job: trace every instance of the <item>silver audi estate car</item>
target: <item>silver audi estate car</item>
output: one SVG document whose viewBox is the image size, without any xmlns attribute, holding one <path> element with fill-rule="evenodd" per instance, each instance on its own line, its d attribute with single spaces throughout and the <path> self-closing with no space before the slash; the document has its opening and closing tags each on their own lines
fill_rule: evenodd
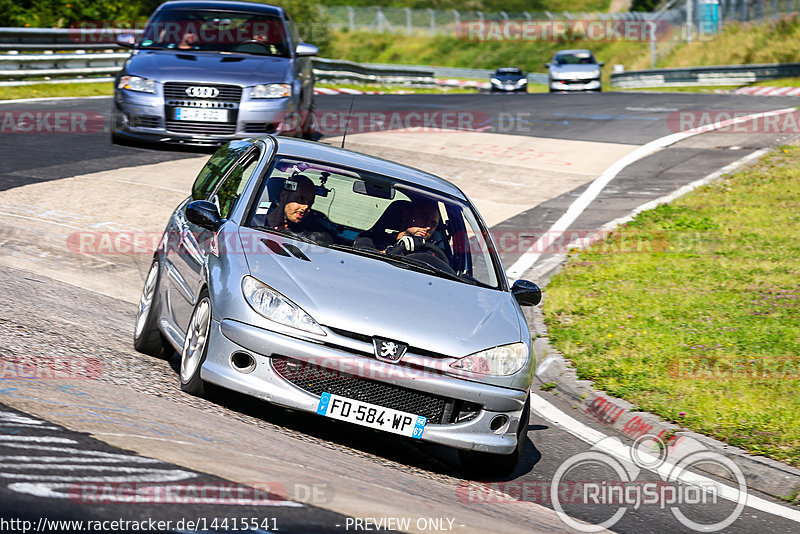
<svg viewBox="0 0 800 534">
<path fill-rule="evenodd" d="M 296 26 L 284 8 L 255 3 L 219 0 L 180 0 L 164 3 L 154 12 L 141 35 L 125 34 L 119 36 L 116 43 L 134 50 L 116 77 L 112 118 L 112 142 L 149 141 L 201 145 L 220 145 L 232 139 L 249 137 L 260 134 L 279 134 L 309 137 L 313 134 L 314 78 L 310 57 L 318 54 L 318 47 L 300 41 Z"/>
<path fill-rule="evenodd" d="M 510 288 L 493 242 L 482 219 L 464 193 L 446 180 L 393 162 L 326 145 L 284 137 L 265 137 L 230 142 L 218 150 L 199 173 L 190 195 L 173 212 L 147 275 L 135 323 L 134 346 L 141 352 L 160 357 L 180 352 L 180 383 L 184 391 L 200 396 L 208 382 L 286 407 L 390 433 L 458 448 L 467 472 L 505 477 L 516 468 L 525 445 L 529 415 L 529 389 L 534 373 L 530 333 L 520 305 L 538 305 L 542 293 L 534 283 L 519 280 Z"/>
<path fill-rule="evenodd" d="M 601 68 L 605 63 L 597 62 L 590 50 L 563 50 L 556 53 L 552 61 L 545 65 L 548 69 L 549 86 L 550 92 L 573 91 L 594 91 L 598 92 L 602 91 L 601 78 Z"/>
</svg>

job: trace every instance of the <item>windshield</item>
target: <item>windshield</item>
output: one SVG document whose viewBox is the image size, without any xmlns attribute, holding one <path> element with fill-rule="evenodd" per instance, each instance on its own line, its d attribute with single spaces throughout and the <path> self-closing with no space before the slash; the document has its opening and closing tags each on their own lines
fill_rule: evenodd
<svg viewBox="0 0 800 534">
<path fill-rule="evenodd" d="M 555 59 L 555 63 L 558 65 L 587 64 L 596 64 L 595 59 L 591 53 L 585 52 L 584 53 L 564 54 L 559 54 Z"/>
<path fill-rule="evenodd" d="M 326 163 L 286 157 L 277 157 L 264 181 L 246 220 L 246 226 L 284 235 L 413 270 L 485 287 L 498 288 L 499 261 L 487 238 L 487 232 L 470 206 L 460 200 L 367 171 L 336 167 Z"/>
<path fill-rule="evenodd" d="M 290 49 L 284 25 L 279 18 L 260 14 L 211 10 L 194 10 L 173 9 L 160 11 L 155 18 L 149 22 L 139 46 L 144 49 L 153 48 L 161 48 L 192 51 L 230 52 L 288 57 Z"/>
</svg>

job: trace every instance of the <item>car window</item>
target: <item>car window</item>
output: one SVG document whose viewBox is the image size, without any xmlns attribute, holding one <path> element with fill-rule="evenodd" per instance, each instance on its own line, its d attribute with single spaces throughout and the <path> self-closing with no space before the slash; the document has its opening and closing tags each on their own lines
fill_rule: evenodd
<svg viewBox="0 0 800 534">
<path fill-rule="evenodd" d="M 219 149 L 209 160 L 200 172 L 193 185 L 192 190 L 192 200 L 207 200 L 216 188 L 219 182 L 237 161 L 247 150 L 253 146 L 251 143 L 244 141 L 231 142 Z"/>
<path fill-rule="evenodd" d="M 464 201 L 393 178 L 359 169 L 338 167 L 328 163 L 285 157 L 277 157 L 260 185 L 245 225 L 265 231 L 285 233 L 289 236 L 304 236 L 303 232 L 318 233 L 322 231 L 331 234 L 328 239 L 314 243 L 381 260 L 376 254 L 380 254 L 397 244 L 401 234 L 413 229 L 415 237 L 420 237 L 430 253 L 438 258 L 433 267 L 439 270 L 443 263 L 446 277 L 492 288 L 499 287 L 498 264 L 495 251 L 486 243 L 487 236 L 471 206 Z M 294 193 L 302 189 L 302 182 L 314 192 L 310 208 L 298 208 L 298 204 L 307 205 L 306 196 Z M 428 273 L 432 270 L 412 261 L 403 267 Z M 299 209 L 305 212 L 300 221 L 291 221 Z M 417 254 L 402 254 L 413 259 L 431 260 Z M 370 253 L 364 251 L 365 247 L 374 250 Z"/>
<path fill-rule="evenodd" d="M 596 61 L 591 53 L 583 52 L 584 53 L 564 54 L 560 54 L 555 58 L 554 62 L 559 65 L 578 64 L 595 64 Z"/>
<path fill-rule="evenodd" d="M 211 200 L 216 204 L 223 219 L 228 219 L 258 163 L 258 152 L 248 154 L 247 159 L 238 164 L 234 168 L 219 186 Z"/>
<path fill-rule="evenodd" d="M 290 57 L 290 46 L 285 24 L 280 18 L 258 13 L 231 11 L 192 9 L 162 9 L 149 21 L 139 47 L 148 49 L 159 48 L 192 51 L 236 52 L 258 55 Z"/>
</svg>

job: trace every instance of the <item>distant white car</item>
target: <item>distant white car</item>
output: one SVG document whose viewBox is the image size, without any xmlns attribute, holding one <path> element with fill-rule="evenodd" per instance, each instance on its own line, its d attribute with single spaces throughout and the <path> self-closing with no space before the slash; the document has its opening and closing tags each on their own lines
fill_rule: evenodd
<svg viewBox="0 0 800 534">
<path fill-rule="evenodd" d="M 550 92 L 583 91 L 594 91 L 598 92 L 602 91 L 601 78 L 601 67 L 605 64 L 601 62 L 598 63 L 590 50 L 578 49 L 580 50 L 565 50 L 557 52 L 552 61 L 546 64 L 548 68 L 549 86 Z"/>
</svg>

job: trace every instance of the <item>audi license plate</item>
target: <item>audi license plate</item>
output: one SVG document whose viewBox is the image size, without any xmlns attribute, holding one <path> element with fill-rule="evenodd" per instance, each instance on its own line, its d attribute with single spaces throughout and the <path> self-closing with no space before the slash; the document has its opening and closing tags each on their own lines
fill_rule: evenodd
<svg viewBox="0 0 800 534">
<path fill-rule="evenodd" d="M 181 107 L 177 107 L 174 111 L 175 120 L 182 121 L 218 122 L 228 122 L 228 111 L 224 109 L 185 108 Z"/>
<path fill-rule="evenodd" d="M 420 439 L 427 421 L 426 417 L 392 409 L 327 393 L 322 393 L 317 409 L 318 414 L 388 432 Z"/>
</svg>

